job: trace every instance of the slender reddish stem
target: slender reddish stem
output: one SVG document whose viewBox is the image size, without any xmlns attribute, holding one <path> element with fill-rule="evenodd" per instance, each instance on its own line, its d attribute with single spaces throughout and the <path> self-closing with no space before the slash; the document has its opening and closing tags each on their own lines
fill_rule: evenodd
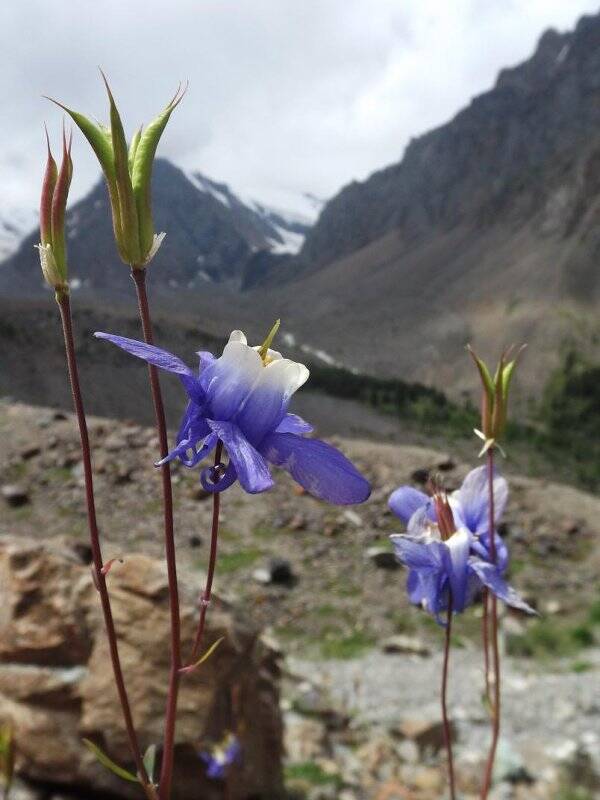
<svg viewBox="0 0 600 800">
<path fill-rule="evenodd" d="M 447 710 L 447 696 L 448 676 L 449 658 L 451 642 L 452 624 L 452 594 L 449 590 L 447 618 L 445 633 L 445 641 L 441 693 L 441 700 L 443 723 L 445 745 L 447 753 L 448 773 L 450 789 L 450 796 L 451 800 L 455 800 L 456 795 L 452 743 L 452 732 Z"/>
<path fill-rule="evenodd" d="M 173 505 L 170 466 L 167 462 L 161 468 L 163 494 L 164 532 L 168 579 L 171 628 L 171 662 L 164 734 L 162 763 L 159 785 L 159 800 L 169 800 L 173 776 L 174 756 L 174 745 L 181 662 L 181 650 L 180 615 L 173 519 Z M 161 458 L 168 454 L 168 444 L 165 414 L 157 368 L 149 364 L 149 377 Z M 146 289 L 146 270 L 132 267 L 131 274 L 136 287 L 140 318 L 145 341 L 148 345 L 154 343 L 153 331 Z"/>
<path fill-rule="evenodd" d="M 69 295 L 62 292 L 57 292 L 57 300 L 60 311 L 68 370 L 74 406 L 78 424 L 83 465 L 87 513 L 95 581 L 100 597 L 115 682 L 122 710 L 131 753 L 147 797 L 152 798 L 156 797 L 143 762 L 122 671 L 118 649 L 117 638 L 105 576 L 102 571 L 103 562 L 96 515 L 90 445 L 86 419 L 80 385 L 74 342 Z"/>
<path fill-rule="evenodd" d="M 200 617 L 196 636 L 190 660 L 191 664 L 197 659 L 202 641 L 205 625 L 206 614 L 211 598 L 212 587 L 217 557 L 220 503 L 220 493 L 216 491 L 213 495 L 213 511 L 209 562 L 206 581 L 205 588 L 200 600 Z M 222 442 L 219 441 L 216 448 L 214 463 L 216 468 L 220 463 L 222 454 Z"/>
<path fill-rule="evenodd" d="M 483 614 L 482 619 L 482 638 L 484 657 L 485 685 L 485 694 L 486 700 L 490 708 L 492 704 L 490 678 L 490 652 L 489 629 L 489 591 L 485 588 L 482 593 Z"/>
<path fill-rule="evenodd" d="M 501 694 L 500 677 L 500 660 L 498 640 L 498 626 L 497 599 L 494 594 L 490 592 L 490 622 L 491 644 L 493 663 L 493 692 L 494 698 L 492 706 L 492 740 L 484 775 L 483 789 L 480 796 L 482 800 L 486 800 L 491 786 L 493 769 L 500 731 Z M 493 448 L 489 448 L 487 455 L 487 471 L 489 495 L 490 558 L 492 563 L 496 564 L 495 525 L 494 494 L 493 486 L 494 482 L 494 457 Z"/>
</svg>

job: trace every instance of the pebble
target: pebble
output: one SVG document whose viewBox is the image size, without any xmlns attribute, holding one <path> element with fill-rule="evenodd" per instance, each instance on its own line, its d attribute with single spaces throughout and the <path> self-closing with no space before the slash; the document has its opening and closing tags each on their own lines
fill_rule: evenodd
<svg viewBox="0 0 600 800">
<path fill-rule="evenodd" d="M 24 487 L 14 484 L 3 485 L 0 491 L 5 502 L 11 507 L 15 508 L 23 506 L 29 503 L 30 499 L 28 491 Z"/>
<path fill-rule="evenodd" d="M 385 548 L 379 547 L 371 547 L 366 550 L 366 558 L 378 568 L 382 569 L 395 570 L 400 568 L 400 565 L 395 556 L 394 552 Z"/>
<path fill-rule="evenodd" d="M 411 654 L 425 657 L 431 654 L 430 648 L 419 639 L 414 637 L 398 634 L 390 637 L 384 640 L 381 645 L 383 652 L 391 654 Z"/>
</svg>

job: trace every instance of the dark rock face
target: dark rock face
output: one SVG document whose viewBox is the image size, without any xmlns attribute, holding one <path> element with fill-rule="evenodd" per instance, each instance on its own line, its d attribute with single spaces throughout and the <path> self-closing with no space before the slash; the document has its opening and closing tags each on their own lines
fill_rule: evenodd
<svg viewBox="0 0 600 800">
<path fill-rule="evenodd" d="M 0 718 L 14 729 L 17 769 L 22 778 L 72 791 L 76 796 L 138 797 L 140 792 L 99 765 L 80 739 L 90 738 L 122 765 L 128 763 L 128 747 L 114 682 L 100 608 L 89 568 L 81 565 L 77 554 L 53 545 L 4 537 L 0 547 L 0 564 L 2 612 L 0 616 Z M 176 743 L 174 800 L 196 797 L 218 800 L 224 796 L 224 782 L 208 780 L 199 754 L 234 730 L 239 737 L 245 759 L 231 772 L 228 796 L 236 800 L 282 797 L 282 728 L 279 708 L 277 655 L 262 642 L 256 630 L 220 600 L 208 615 L 207 646 L 223 635 L 224 641 L 202 668 L 182 681 Z M 142 748 L 161 741 L 169 662 L 169 629 L 168 590 L 163 564 L 146 556 L 131 554 L 111 570 L 111 598 L 119 636 L 121 657 Z M 186 642 L 192 641 L 197 622 L 196 585 L 182 583 L 182 633 Z"/>
<path fill-rule="evenodd" d="M 198 173 L 188 176 L 165 159 L 158 159 L 155 164 L 153 178 L 153 203 L 155 231 L 167 231 L 167 236 L 152 264 L 152 273 L 158 283 L 166 287 L 203 287 L 210 282 L 239 282 L 247 261 L 254 253 L 282 246 L 285 231 L 304 235 L 309 227 L 297 221 L 290 221 L 259 205 L 246 205 L 224 184 L 214 182 Z M 70 278 L 79 280 L 85 288 L 118 290 L 128 286 L 128 269 L 120 260 L 114 243 L 108 196 L 104 181 L 100 180 L 88 195 L 67 212 L 67 226 Z M 7 293 L 30 294 L 42 291 L 43 287 L 37 251 L 33 247 L 39 240 L 38 232 L 34 231 L 0 270 L 0 290 Z"/>
<path fill-rule="evenodd" d="M 410 142 L 401 161 L 372 175 L 365 183 L 351 183 L 327 204 L 313 230 L 308 234 L 300 258 L 302 268 L 311 270 L 356 251 L 394 229 L 406 248 L 415 248 L 435 231 L 448 231 L 464 224 L 476 231 L 504 220 L 515 227 L 530 222 L 543 232 L 569 238 L 585 222 L 585 212 L 598 196 L 598 179 L 600 104 L 600 16 L 583 18 L 573 33 L 560 34 L 550 29 L 543 35 L 533 56 L 519 66 L 501 71 L 494 89 L 477 97 L 450 122 Z M 590 236 L 585 262 L 576 272 L 564 270 L 570 289 L 597 290 L 598 286 L 592 255 L 598 248 L 597 236 Z M 533 219 L 543 212 L 558 219 Z M 550 214 L 559 202 L 564 207 L 559 214 Z M 559 199 L 553 194 L 564 186 Z"/>
</svg>

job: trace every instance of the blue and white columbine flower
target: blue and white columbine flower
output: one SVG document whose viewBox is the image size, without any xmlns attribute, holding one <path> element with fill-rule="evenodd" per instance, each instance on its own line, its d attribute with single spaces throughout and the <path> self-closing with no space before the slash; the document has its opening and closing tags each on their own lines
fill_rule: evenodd
<svg viewBox="0 0 600 800">
<path fill-rule="evenodd" d="M 200 758 L 207 764 L 207 776 L 212 779 L 221 780 L 225 778 L 227 769 L 230 765 L 238 761 L 241 757 L 241 746 L 239 741 L 233 734 L 228 734 L 222 742 L 213 746 L 210 750 L 200 752 Z"/>
<path fill-rule="evenodd" d="M 291 397 L 307 380 L 310 372 L 304 365 L 282 357 L 280 353 L 265 347 L 250 347 L 242 331 L 233 331 L 220 358 L 200 351 L 200 367 L 196 374 L 178 357 L 157 347 L 134 340 L 105 333 L 95 333 L 98 338 L 106 339 L 133 355 L 155 366 L 178 375 L 188 395 L 188 404 L 179 428 L 176 446 L 164 460 L 179 459 L 186 466 L 193 467 L 214 450 L 220 440 L 228 453 L 229 463 L 225 471 L 217 475 L 213 469 L 205 469 L 200 476 L 203 487 L 211 492 L 227 489 L 237 479 L 247 492 L 256 494 L 274 486 L 268 463 L 285 468 L 296 481 L 314 496 L 340 505 L 364 502 L 370 494 L 370 485 L 349 460 L 335 448 L 319 440 L 306 438 L 313 428 L 300 417 L 287 411 Z"/>
<path fill-rule="evenodd" d="M 447 610 L 451 599 L 453 612 L 460 613 L 471 603 L 482 588 L 486 587 L 507 604 L 529 613 L 535 613 L 505 581 L 503 575 L 508 562 L 508 551 L 496 533 L 498 559 L 496 564 L 491 562 L 489 552 L 489 524 L 485 518 L 489 510 L 484 467 L 470 472 L 459 490 L 449 497 L 438 491 L 432 498 L 410 487 L 401 487 L 392 494 L 389 501 L 390 508 L 407 524 L 408 534 L 391 535 L 397 558 L 409 568 L 407 587 L 410 601 L 421 606 L 439 620 L 442 612 Z M 497 475 L 494 480 L 494 497 L 497 504 L 496 522 L 505 506 L 508 492 L 506 481 Z"/>
</svg>

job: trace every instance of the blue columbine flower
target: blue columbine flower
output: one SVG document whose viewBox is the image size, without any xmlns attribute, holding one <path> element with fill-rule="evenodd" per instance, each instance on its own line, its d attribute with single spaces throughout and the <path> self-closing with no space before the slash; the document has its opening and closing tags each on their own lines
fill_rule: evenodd
<svg viewBox="0 0 600 800">
<path fill-rule="evenodd" d="M 489 496 L 486 467 L 482 466 L 469 471 L 460 488 L 447 497 L 457 528 L 465 527 L 472 535 L 471 544 L 472 552 L 488 562 L 490 559 L 489 506 Z M 407 526 L 409 535 L 416 529 L 421 531 L 427 522 L 437 523 L 436 505 L 433 498 L 410 486 L 401 486 L 391 494 L 388 503 L 390 508 Z M 494 477 L 494 513 L 496 526 L 502 517 L 508 498 L 508 483 L 496 470 Z M 508 550 L 503 540 L 495 530 L 496 563 L 503 575 L 506 571 L 509 560 Z"/>
<path fill-rule="evenodd" d="M 535 613 L 506 582 L 502 576 L 508 561 L 508 554 L 504 543 L 498 550 L 498 564 L 491 563 L 489 556 L 489 525 L 484 517 L 488 509 L 484 468 L 474 470 L 468 475 L 460 489 L 450 497 L 439 491 L 430 497 L 410 487 L 401 487 L 391 495 L 389 502 L 391 508 L 408 526 L 408 534 L 391 536 L 397 558 L 409 568 L 407 587 L 410 601 L 422 606 L 439 621 L 441 612 L 447 610 L 451 599 L 453 612 L 460 613 L 471 603 L 484 585 L 506 603 L 529 613 Z M 508 491 L 506 481 L 497 475 L 494 480 L 494 497 L 498 504 L 497 521 L 506 503 Z"/>
<path fill-rule="evenodd" d="M 212 779 L 221 780 L 225 778 L 227 767 L 239 760 L 241 756 L 241 746 L 239 741 L 233 734 L 228 734 L 222 742 L 212 747 L 209 750 L 200 752 L 200 758 L 207 764 L 207 776 Z"/>
<path fill-rule="evenodd" d="M 299 416 L 287 412 L 291 397 L 307 380 L 310 372 L 304 365 L 283 357 L 266 346 L 250 348 L 242 331 L 233 331 L 220 359 L 207 352 L 199 352 L 200 367 L 197 375 L 178 357 L 157 347 L 134 340 L 105 333 L 95 334 L 155 366 L 178 375 L 184 386 L 189 400 L 179 428 L 176 445 L 164 461 L 178 458 L 187 467 L 194 467 L 215 448 L 220 439 L 230 459 L 227 468 L 218 475 L 212 468 L 203 471 L 200 477 L 203 487 L 211 492 L 227 489 L 237 478 L 248 493 L 263 492 L 273 486 L 268 463 L 282 467 L 312 495 L 336 504 L 352 504 L 364 502 L 370 494 L 370 484 L 337 449 L 319 440 L 306 438 L 313 428 Z"/>
</svg>

